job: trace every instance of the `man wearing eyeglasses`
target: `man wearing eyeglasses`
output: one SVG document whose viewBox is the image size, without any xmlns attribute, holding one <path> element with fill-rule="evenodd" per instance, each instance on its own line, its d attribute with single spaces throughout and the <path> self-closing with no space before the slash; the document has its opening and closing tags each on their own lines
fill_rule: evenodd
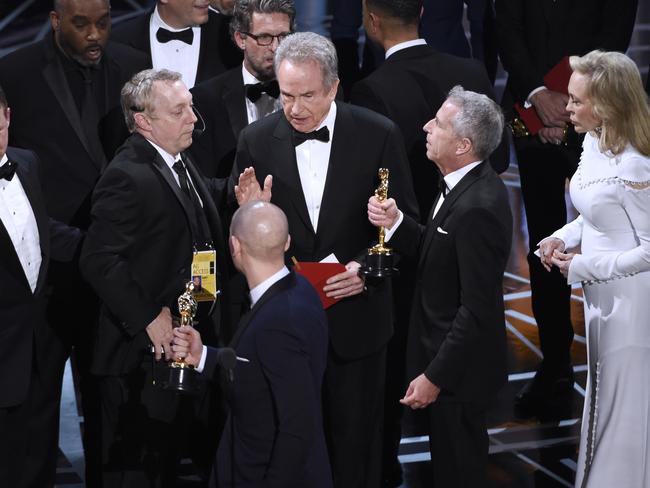
<svg viewBox="0 0 650 488">
<path fill-rule="evenodd" d="M 115 27 L 113 34 L 113 39 L 137 49 L 149 56 L 150 67 L 157 69 L 170 69 L 181 73 L 185 85 L 190 88 L 198 83 L 218 75 L 238 64 L 241 60 L 241 56 L 230 40 L 228 34 L 229 16 L 208 8 L 211 3 L 207 0 L 157 0 L 154 10 L 138 16 Z"/>
<path fill-rule="evenodd" d="M 294 28 L 295 10 L 293 0 L 237 0 L 234 7 L 231 30 L 234 41 L 245 57 L 241 65 L 192 89 L 195 106 L 204 118 L 206 131 L 192 144 L 191 153 L 199 166 L 206 175 L 224 177 L 229 175 L 233 164 L 239 132 L 247 125 L 281 108 L 278 85 L 275 76 L 273 64 L 275 52 L 279 44 Z"/>
</svg>

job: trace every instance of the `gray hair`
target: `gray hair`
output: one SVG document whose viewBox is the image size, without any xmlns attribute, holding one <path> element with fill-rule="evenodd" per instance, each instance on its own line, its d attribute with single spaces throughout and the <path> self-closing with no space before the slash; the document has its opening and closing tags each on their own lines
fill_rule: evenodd
<svg viewBox="0 0 650 488">
<path fill-rule="evenodd" d="M 501 142 L 504 126 L 504 116 L 499 106 L 486 95 L 464 90 L 462 86 L 457 85 L 449 92 L 447 100 L 459 109 L 452 121 L 453 132 L 461 138 L 467 138 L 472 142 L 474 153 L 479 159 L 484 160 L 488 158 Z"/>
<path fill-rule="evenodd" d="M 151 95 L 154 82 L 159 81 L 172 83 L 182 79 L 182 75 L 177 72 L 165 69 L 148 69 L 136 73 L 124 86 L 121 91 L 121 104 L 127 127 L 130 132 L 134 132 L 136 127 L 134 117 L 136 113 L 143 112 L 152 113 L 154 108 L 151 104 Z"/>
<path fill-rule="evenodd" d="M 286 60 L 299 64 L 310 62 L 315 62 L 319 64 L 321 69 L 323 85 L 329 89 L 338 79 L 338 61 L 336 51 L 331 41 L 321 35 L 309 32 L 301 32 L 290 35 L 281 43 L 276 51 L 274 62 L 274 69 L 277 74 L 282 62 Z"/>
<path fill-rule="evenodd" d="M 236 32 L 250 32 L 251 28 L 253 13 L 268 14 L 278 13 L 285 14 L 289 17 L 290 32 L 293 32 L 295 27 L 295 20 L 296 12 L 293 0 L 237 0 L 234 5 L 233 14 L 230 24 L 230 31 L 232 36 Z"/>
</svg>

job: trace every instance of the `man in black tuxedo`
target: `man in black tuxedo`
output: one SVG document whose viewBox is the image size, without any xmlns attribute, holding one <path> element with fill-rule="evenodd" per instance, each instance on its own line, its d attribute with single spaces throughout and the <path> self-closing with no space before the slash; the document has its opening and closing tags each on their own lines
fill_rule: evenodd
<svg viewBox="0 0 650 488">
<path fill-rule="evenodd" d="M 444 178 L 433 210 L 424 226 L 401 212 L 393 199 L 380 202 L 373 196 L 368 203 L 368 218 L 374 225 L 386 227 L 389 245 L 402 254 L 418 256 L 417 282 L 411 315 L 407 368 L 412 379 L 401 402 L 414 409 L 428 409 L 430 450 L 433 469 L 433 487 L 468 488 L 486 486 L 488 440 L 485 413 L 490 400 L 506 380 L 506 348 L 502 286 L 503 275 L 511 246 L 512 218 L 505 186 L 485 160 L 498 145 L 505 120 L 497 104 L 486 96 L 454 87 L 436 115 L 425 127 L 427 134 L 427 157 L 435 162 Z"/>
<path fill-rule="evenodd" d="M 532 295 L 532 308 L 537 323 L 543 360 L 533 381 L 526 385 L 516 399 L 516 412 L 523 417 L 534 416 L 565 418 L 570 415 L 573 385 L 573 373 L 570 354 L 573 332 L 570 316 L 570 289 L 561 273 L 557 269 L 547 272 L 534 252 L 538 242 L 566 223 L 567 211 L 565 200 L 566 181 L 576 170 L 581 150 L 581 141 L 571 127 L 566 106 L 569 96 L 545 88 L 543 78 L 564 56 L 585 54 L 594 49 L 625 52 L 629 44 L 637 8 L 637 0 L 577 0 L 558 2 L 551 0 L 496 0 L 496 19 L 501 61 L 509 75 L 502 103 L 507 117 L 513 117 L 513 104 L 518 101 L 522 106 L 533 105 L 545 126 L 537 136 L 517 137 L 515 143 L 529 238 L 528 260 Z"/>
<path fill-rule="evenodd" d="M 113 39 L 130 46 L 146 54 L 150 67 L 157 69 L 165 68 L 181 73 L 186 87 L 191 88 L 196 84 L 218 75 L 240 63 L 241 55 L 231 41 L 229 33 L 229 17 L 223 14 L 210 9 L 208 0 L 158 0 L 153 11 L 140 15 L 121 24 L 114 29 Z"/>
<path fill-rule="evenodd" d="M 86 230 L 89 222 L 90 196 L 101 171 L 116 149 L 128 135 L 119 106 L 119 93 L 123 84 L 135 72 L 145 67 L 146 61 L 143 55 L 128 47 L 108 41 L 111 24 L 109 0 L 56 0 L 50 16 L 52 31 L 43 40 L 20 49 L 0 59 L 0 80 L 13 107 L 11 145 L 35 151 L 42 163 L 43 189 L 48 214 L 59 221 Z M 44 383 L 50 402 L 42 407 L 58 418 L 61 387 L 65 362 L 74 346 L 74 370 L 80 374 L 81 399 L 84 415 L 84 440 L 88 486 L 93 486 L 98 453 L 91 442 L 98 437 L 96 393 L 89 375 L 91 340 L 98 309 L 97 298 L 82 280 L 75 259 L 71 264 L 52 261 L 48 278 L 53 289 L 48 306 L 48 321 L 55 330 L 50 346 L 48 367 L 43 369 L 52 376 Z M 57 435 L 49 447 L 55 459 Z M 71 307 L 77 311 L 70 315 Z"/>
<path fill-rule="evenodd" d="M 58 415 L 43 407 L 48 389 L 47 358 L 53 333 L 45 318 L 46 292 L 46 277 L 50 257 L 63 261 L 72 260 L 81 239 L 81 232 L 49 219 L 41 192 L 37 156 L 29 151 L 8 146 L 10 112 L 4 92 L 0 86 L 0 338 L 0 413 L 0 486 L 53 486 L 56 468 L 56 449 L 58 438 Z"/>
<path fill-rule="evenodd" d="M 442 104 L 449 90 L 456 85 L 461 85 L 467 89 L 495 97 L 483 65 L 475 60 L 462 58 L 439 52 L 418 37 L 418 28 L 423 5 L 423 0 L 364 0 L 364 24 L 368 37 L 384 47 L 387 59 L 376 71 L 354 85 L 350 102 L 369 108 L 390 118 L 400 128 L 408 157 L 421 219 L 424 224 L 432 206 L 440 175 L 437 169 L 426 157 L 426 138 L 422 127 L 431 119 Z M 413 292 L 415 263 L 403 262 L 396 283 L 396 316 L 395 333 L 388 348 L 386 399 L 386 438 L 384 446 L 384 476 L 387 481 L 394 480 L 394 485 L 399 485 L 399 466 L 397 456 L 401 434 L 401 408 L 398 401 L 403 392 L 405 375 L 405 352 L 409 319 L 408 315 Z M 499 173 L 507 169 L 509 161 L 508 138 L 504 138 L 490 159 L 493 168 Z"/>
<path fill-rule="evenodd" d="M 281 108 L 278 85 L 275 76 L 273 64 L 274 54 L 281 40 L 293 31 L 295 15 L 293 0 L 250 0 L 237 2 L 234 8 L 231 26 L 234 41 L 244 56 L 243 64 L 197 86 L 191 90 L 195 106 L 203 117 L 205 128 L 190 148 L 192 156 L 206 176 L 228 177 L 231 172 L 240 131 L 247 125 Z"/>
<path fill-rule="evenodd" d="M 250 289 L 251 309 L 242 319 L 231 344 L 238 356 L 229 395 L 231 410 L 220 444 L 215 465 L 215 479 L 220 487 L 243 486 L 332 488 L 332 480 L 323 429 L 321 390 L 327 358 L 328 339 L 327 320 L 319 297 L 306 279 L 288 270 L 284 262 L 284 253 L 289 247 L 288 221 L 282 211 L 272 203 L 250 202 L 237 210 L 232 220 L 230 243 L 232 257 L 236 267 L 245 275 Z M 174 330 L 173 352 L 197 367 L 206 376 L 216 376 L 220 349 L 203 348 L 199 332 L 189 327 Z"/>
<path fill-rule="evenodd" d="M 211 418 L 202 416 L 193 410 L 208 412 L 210 396 L 203 391 L 196 398 L 179 396 L 174 391 L 159 389 L 151 384 L 161 380 L 154 375 L 164 363 L 153 360 L 150 344 L 158 361 L 162 352 L 169 361 L 172 335 L 172 311 L 191 276 L 194 251 L 215 250 L 219 284 L 227 281 L 221 222 L 211 194 L 216 188 L 209 187 L 184 151 L 191 143 L 196 117 L 191 106 L 191 95 L 182 82 L 180 74 L 166 70 L 146 70 L 135 75 L 122 89 L 122 106 L 132 135 L 120 149 L 101 177 L 93 194 L 92 219 L 80 260 L 82 271 L 103 302 L 93 354 L 92 372 L 99 375 L 103 418 L 103 486 L 144 486 L 154 482 L 173 487 L 182 441 L 173 438 L 195 427 L 200 433 L 192 444 L 199 452 L 192 456 L 205 477 L 212 460 L 216 440 Z M 214 304 L 202 303 L 197 314 L 198 327 L 208 343 L 215 344 L 218 331 L 227 311 L 222 294 Z"/>
<path fill-rule="evenodd" d="M 330 41 L 314 33 L 297 33 L 286 38 L 276 52 L 275 70 L 280 87 L 283 109 L 247 127 L 241 131 L 233 175 L 240 175 L 235 191 L 239 203 L 252 199 L 270 199 L 287 214 L 292 240 L 286 256 L 288 263 L 292 256 L 301 261 L 320 261 L 326 258 L 335 259 L 346 265 L 346 271 L 330 278 L 324 288 L 326 294 L 337 299 L 337 303 L 327 309 L 330 337 L 330 347 L 324 385 L 324 406 L 325 426 L 335 486 L 350 488 L 379 486 L 383 409 L 384 371 L 386 345 L 392 333 L 391 284 L 389 280 L 365 283 L 358 273 L 368 248 L 377 239 L 377 232 L 367 221 L 364 210 L 368 195 L 373 194 L 379 182 L 378 169 L 384 167 L 390 169 L 390 191 L 410 215 L 418 217 L 409 169 L 398 128 L 386 118 L 365 109 L 335 102 L 338 85 L 336 52 Z M 261 189 L 255 173 L 266 176 Z"/>
</svg>

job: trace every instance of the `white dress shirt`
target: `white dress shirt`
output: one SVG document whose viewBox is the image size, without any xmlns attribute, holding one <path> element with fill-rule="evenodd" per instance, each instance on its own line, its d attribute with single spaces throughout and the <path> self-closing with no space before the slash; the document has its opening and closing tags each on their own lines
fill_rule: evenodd
<svg viewBox="0 0 650 488">
<path fill-rule="evenodd" d="M 201 37 L 201 27 L 192 27 L 194 36 L 191 46 L 179 40 L 172 40 L 166 43 L 160 43 L 157 39 L 156 34 L 159 28 L 163 28 L 170 31 L 175 32 L 181 31 L 186 29 L 177 29 L 171 27 L 163 21 L 159 14 L 156 6 L 150 20 L 150 26 L 149 30 L 152 62 L 153 68 L 158 69 L 169 69 L 175 71 L 180 72 L 184 83 L 188 89 L 192 88 L 196 81 L 200 49 Z"/>
<path fill-rule="evenodd" d="M 42 260 L 40 244 L 40 238 L 34 213 L 17 173 L 16 173 L 10 182 L 0 178 L 0 220 L 7 231 L 18 256 L 19 260 L 32 291 L 35 292 Z M 0 166 L 6 164 L 8 160 L 6 153 L 0 160 Z"/>
<path fill-rule="evenodd" d="M 301 184 L 307 207 L 308 212 L 314 231 L 317 229 L 321 205 L 329 164 L 332 142 L 334 135 L 334 125 L 337 111 L 336 103 L 332 102 L 329 113 L 315 131 L 327 126 L 330 136 L 328 143 L 316 140 L 308 140 L 299 145 L 295 149 L 297 163 Z"/>
<path fill-rule="evenodd" d="M 459 169 L 444 176 L 444 180 L 447 187 L 447 194 L 462 180 L 462 178 L 483 161 L 477 161 L 468 164 Z M 385 238 L 385 242 L 388 242 L 395 232 L 403 220 L 403 213 L 399 210 L 399 216 L 397 221 L 390 230 L 386 228 Z M 445 199 L 444 195 L 440 194 L 435 206 L 432 216 L 432 220 L 433 220 L 441 207 Z"/>
<path fill-rule="evenodd" d="M 282 107 L 281 101 L 279 96 L 277 99 L 270 96 L 266 93 L 262 93 L 259 99 L 254 103 L 245 96 L 244 95 L 247 111 L 247 119 L 249 124 L 258 120 L 268 115 L 281 109 Z M 261 82 L 246 69 L 242 62 L 242 72 L 244 85 L 251 84 L 258 84 Z"/>
<path fill-rule="evenodd" d="M 172 168 L 176 161 L 181 160 L 180 155 L 172 155 L 153 142 L 147 139 L 148 142 L 155 148 L 169 168 L 172 174 L 174 179 L 180 188 L 180 181 L 177 172 Z M 194 190 L 201 205 L 203 207 L 202 199 L 201 198 L 188 171 L 187 172 L 188 179 L 190 184 Z M 188 167 L 185 165 L 186 169 Z"/>
<path fill-rule="evenodd" d="M 427 45 L 426 40 L 421 38 L 419 39 L 411 40 L 396 44 L 387 50 L 385 54 L 385 59 L 387 59 L 393 54 L 398 51 L 415 46 L 422 45 Z"/>
<path fill-rule="evenodd" d="M 289 274 L 289 269 L 284 265 L 280 270 L 250 290 L 251 309 L 264 294 L 271 287 L 277 282 Z M 207 346 L 203 345 L 202 354 L 199 363 L 196 368 L 197 372 L 201 373 L 204 369 L 207 356 Z"/>
</svg>

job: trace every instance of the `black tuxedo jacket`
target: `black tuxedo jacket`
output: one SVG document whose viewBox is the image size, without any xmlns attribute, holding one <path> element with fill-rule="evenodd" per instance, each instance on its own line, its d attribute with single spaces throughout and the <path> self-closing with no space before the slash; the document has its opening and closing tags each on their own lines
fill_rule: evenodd
<svg viewBox="0 0 650 488">
<path fill-rule="evenodd" d="M 196 137 L 189 150 L 194 160 L 206 176 L 226 177 L 230 175 L 234 161 L 239 134 L 243 128 L 248 125 L 248 118 L 245 97 L 245 92 L 241 64 L 236 67 L 191 89 L 193 96 L 193 103 L 205 121 L 205 130 L 200 136 Z"/>
<path fill-rule="evenodd" d="M 38 331 L 45 326 L 45 299 L 46 277 L 50 257 L 63 261 L 72 260 L 81 239 L 81 233 L 49 219 L 41 193 L 38 162 L 34 154 L 25 150 L 9 147 L 7 151 L 8 159 L 18 164 L 15 177 L 19 178 L 35 217 L 38 230 L 42 260 L 35 292 L 32 291 L 7 230 L 0 220 L 0 389 L 3 393 L 0 397 L 0 409 L 22 403 L 27 395 L 32 367 L 33 345 L 39 341 Z"/>
<path fill-rule="evenodd" d="M 292 128 L 281 112 L 272 114 L 248 126 L 241 131 L 231 183 L 235 183 L 243 167 L 253 166 L 261 182 L 267 174 L 273 175 L 272 202 L 279 206 L 287 215 L 291 237 L 291 245 L 287 253 L 287 263 L 293 255 L 300 261 L 320 261 L 333 252 L 343 265 L 352 260 L 363 261 L 368 247 L 377 242 L 377 230 L 367 221 L 367 201 L 379 184 L 378 169 L 384 167 L 390 170 L 389 195 L 396 199 L 405 212 L 417 218 L 417 207 L 412 188 L 411 177 L 401 136 L 397 127 L 386 118 L 365 109 L 337 102 L 337 112 L 328 169 L 317 230 L 312 227 L 301 185 L 292 138 Z M 367 292 L 343 300 L 327 309 L 331 343 L 336 354 L 345 359 L 360 358 L 378 350 L 387 342 L 392 333 L 392 320 L 390 280 L 378 283 L 367 283 Z"/>
<path fill-rule="evenodd" d="M 71 93 L 51 35 L 44 40 L 16 51 L 0 59 L 0 85 L 4 88 L 12 114 L 10 140 L 11 145 L 34 150 L 42 163 L 43 189 L 49 215 L 57 220 L 83 227 L 87 226 L 90 195 L 100 173 L 102 163 L 93 159 L 74 99 L 79 94 Z M 98 114 L 100 118 L 98 129 L 108 160 L 128 135 L 120 110 L 120 92 L 123 85 L 133 74 L 146 66 L 146 61 L 141 54 L 125 46 L 109 42 L 102 62 L 105 74 L 106 100 L 106 112 Z"/>
<path fill-rule="evenodd" d="M 437 214 L 423 226 L 406 216 L 388 244 L 399 252 L 418 256 L 416 287 L 412 305 L 407 368 L 410 380 L 424 372 L 428 379 L 442 389 L 440 401 L 484 401 L 488 395 L 492 396 L 506 379 L 506 347 L 502 285 L 503 275 L 511 246 L 512 218 L 505 186 L 487 163 L 482 163 L 472 170 L 449 192 Z"/>
<path fill-rule="evenodd" d="M 243 55 L 231 40 L 229 30 L 229 18 L 210 9 L 208 22 L 201 26 L 201 41 L 196 79 L 195 84 L 216 76 L 242 62 Z M 149 29 L 151 17 L 153 10 L 115 26 L 111 35 L 113 40 L 130 46 L 145 54 L 148 58 L 148 67 L 152 67 L 151 48 Z"/>
<path fill-rule="evenodd" d="M 629 44 L 637 9 L 637 0 L 569 0 L 557 2 L 553 0 L 496 0 L 496 18 L 500 57 L 509 77 L 504 97 L 504 107 L 509 108 L 513 101 L 523 103 L 533 89 L 543 85 L 543 76 L 566 55 L 583 55 L 594 49 L 625 52 Z"/>
<path fill-rule="evenodd" d="M 437 111 L 445 100 L 450 89 L 459 84 L 468 90 L 485 94 L 494 100 L 494 92 L 483 65 L 475 60 L 462 58 L 439 52 L 427 45 L 420 45 L 400 50 L 390 56 L 375 72 L 354 85 L 351 95 L 351 103 L 363 106 L 386 116 L 398 125 L 403 135 L 409 160 L 421 217 L 425 218 L 432 206 L 439 173 L 435 166 L 426 156 L 426 135 L 422 128 L 430 120 L 434 118 Z M 504 132 L 502 142 L 490 158 L 490 163 L 498 173 L 505 171 L 509 164 L 509 139 Z"/>
<path fill-rule="evenodd" d="M 250 362 L 237 361 L 230 397 L 231 411 L 219 446 L 215 467 L 218 486 L 259 486 L 283 488 L 300 487 L 328 488 L 333 486 L 325 441 L 321 405 L 321 387 L 327 360 L 328 341 L 327 322 L 319 298 L 311 286 L 303 277 L 290 273 L 267 290 L 251 310 L 242 318 L 231 344 L 239 356 Z M 213 376 L 216 369 L 216 354 L 209 348 L 204 373 Z"/>
<path fill-rule="evenodd" d="M 176 302 L 190 276 L 194 240 L 190 223 L 192 212 L 191 204 L 174 179 L 171 171 L 154 147 L 139 134 L 133 134 L 118 152 L 101 177 L 93 194 L 92 221 L 82 252 L 80 263 L 82 272 L 103 302 L 93 360 L 93 372 L 103 375 L 118 375 L 127 373 L 142 363 L 149 341 L 145 328 L 158 314 L 163 306 L 169 306 L 173 313 L 177 313 Z M 202 201 L 217 254 L 217 262 L 221 283 L 226 283 L 224 240 L 219 216 L 211 195 L 213 189 L 202 178 L 186 154 L 184 159 L 193 182 Z M 211 310 L 211 327 L 201 324 L 203 334 L 213 338 L 217 334 L 221 319 L 228 307 L 223 306 L 224 297 L 220 296 Z"/>
</svg>

